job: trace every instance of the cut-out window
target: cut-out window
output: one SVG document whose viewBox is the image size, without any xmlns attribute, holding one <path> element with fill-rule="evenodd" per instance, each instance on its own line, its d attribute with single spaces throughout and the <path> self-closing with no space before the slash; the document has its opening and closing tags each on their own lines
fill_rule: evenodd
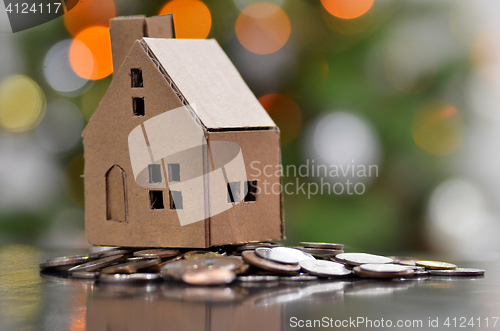
<svg viewBox="0 0 500 331">
<path fill-rule="evenodd" d="M 181 210 L 183 209 L 183 205 L 182 192 L 180 191 L 170 191 L 170 209 L 177 209 Z"/>
<path fill-rule="evenodd" d="M 257 180 L 251 180 L 253 181 L 249 181 L 245 182 L 245 186 L 244 188 L 245 190 L 244 195 L 245 193 L 244 200 L 246 202 L 254 202 L 256 201 L 257 193 Z"/>
<path fill-rule="evenodd" d="M 231 182 L 227 184 L 227 199 L 228 203 L 236 203 L 240 202 L 241 199 L 240 194 L 240 182 Z"/>
<path fill-rule="evenodd" d="M 159 164 L 150 164 L 148 165 L 149 175 L 149 183 L 151 184 L 155 184 L 162 183 L 161 169 L 161 165 Z"/>
<path fill-rule="evenodd" d="M 131 69 L 131 86 L 136 88 L 139 87 L 143 87 L 143 80 L 142 71 L 141 69 L 133 68 L 135 69 Z"/>
<path fill-rule="evenodd" d="M 159 190 L 152 190 L 148 193 L 150 193 L 150 208 L 153 209 L 164 209 L 163 196 L 163 191 Z"/>
<path fill-rule="evenodd" d="M 105 176 L 106 184 L 106 198 L 107 216 L 107 220 L 111 220 L 121 222 L 127 222 L 127 200 L 126 179 L 126 175 L 123 169 L 117 165 L 113 165 L 107 172 Z"/>
<path fill-rule="evenodd" d="M 172 163 L 174 164 L 168 164 L 168 178 L 170 182 L 180 182 L 180 164 L 176 163 Z"/>
<path fill-rule="evenodd" d="M 143 116 L 145 115 L 144 98 L 132 98 L 133 102 L 133 114 L 136 116 Z"/>
</svg>

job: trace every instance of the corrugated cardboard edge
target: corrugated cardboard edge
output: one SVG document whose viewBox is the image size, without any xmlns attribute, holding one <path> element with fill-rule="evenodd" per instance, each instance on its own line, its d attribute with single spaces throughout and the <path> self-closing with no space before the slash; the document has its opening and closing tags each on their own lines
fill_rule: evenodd
<svg viewBox="0 0 500 331">
<path fill-rule="evenodd" d="M 285 218 L 284 201 L 284 197 L 283 176 L 283 171 L 280 177 L 281 194 L 280 192 L 280 207 L 281 227 L 281 239 L 284 240 L 286 239 L 285 228 Z M 275 128 L 278 132 L 279 136 L 278 141 L 279 139 L 279 151 L 278 151 L 280 158 L 280 163 L 281 167 L 283 165 L 282 161 L 281 144 L 281 136 L 280 131 L 278 127 Z"/>
</svg>

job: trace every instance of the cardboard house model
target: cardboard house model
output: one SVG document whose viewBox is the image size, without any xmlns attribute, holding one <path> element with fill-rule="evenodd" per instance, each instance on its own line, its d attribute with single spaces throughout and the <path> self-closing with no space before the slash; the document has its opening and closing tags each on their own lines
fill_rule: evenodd
<svg viewBox="0 0 500 331">
<path fill-rule="evenodd" d="M 140 16 L 115 18 L 111 22 L 110 32 L 112 45 L 114 72 L 113 81 L 83 133 L 85 164 L 84 176 L 85 190 L 86 233 L 90 244 L 138 247 L 205 247 L 282 239 L 284 235 L 280 168 L 281 162 L 278 128 L 249 89 L 230 60 L 215 40 L 174 39 L 173 19 L 171 15 L 148 18 Z"/>
</svg>

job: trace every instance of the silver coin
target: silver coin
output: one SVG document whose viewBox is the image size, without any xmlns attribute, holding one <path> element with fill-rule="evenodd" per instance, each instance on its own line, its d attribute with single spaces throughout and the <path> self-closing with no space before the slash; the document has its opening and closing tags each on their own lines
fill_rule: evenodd
<svg viewBox="0 0 500 331">
<path fill-rule="evenodd" d="M 384 272 L 380 270 L 373 272 L 375 271 L 368 271 L 361 269 L 362 265 L 358 266 L 355 266 L 353 269 L 354 273 L 362 277 L 375 278 L 390 278 L 409 277 L 414 275 L 414 271 L 410 268 L 406 268 L 399 272 Z"/>
<path fill-rule="evenodd" d="M 391 273 L 397 273 L 404 272 L 407 270 L 413 270 L 413 268 L 407 266 L 392 264 L 363 264 L 359 266 L 361 270 L 369 272 Z"/>
<path fill-rule="evenodd" d="M 311 274 L 317 276 L 324 277 L 345 276 L 351 274 L 351 270 L 347 269 L 343 264 L 335 262 L 324 260 L 304 260 L 300 262 L 300 266 L 305 270 Z"/>
<path fill-rule="evenodd" d="M 273 272 L 273 274 L 277 273 L 294 274 L 298 273 L 301 267 L 297 264 L 284 264 L 268 260 L 257 256 L 254 251 L 248 250 L 242 252 L 243 260 L 249 264 L 258 268 Z"/>
<path fill-rule="evenodd" d="M 273 243 L 267 243 L 263 242 L 261 243 L 250 243 L 242 245 L 236 247 L 236 251 L 240 252 L 246 250 L 254 250 L 259 247 L 267 247 L 269 248 L 278 247 L 281 245 Z"/>
<path fill-rule="evenodd" d="M 285 252 L 280 251 L 275 248 L 259 247 L 255 249 L 255 254 L 260 257 L 268 260 L 280 263 L 287 264 L 298 264 L 300 260 L 296 257 Z"/>
<path fill-rule="evenodd" d="M 274 275 L 248 275 L 246 276 L 239 276 L 238 275 L 237 280 L 241 282 L 274 282 L 279 280 L 279 277 Z"/>
<path fill-rule="evenodd" d="M 371 264 L 379 264 L 392 263 L 393 261 L 392 259 L 384 256 L 376 255 L 365 253 L 342 253 L 344 254 L 339 254 L 334 257 L 352 265 Z"/>
<path fill-rule="evenodd" d="M 39 265 L 41 269 L 50 268 L 62 267 L 67 266 L 71 266 L 87 262 L 92 259 L 87 255 L 74 255 L 76 256 L 71 256 L 59 257 L 51 259 L 49 259 L 45 262 Z"/>
<path fill-rule="evenodd" d="M 144 250 L 136 251 L 132 254 L 137 257 L 151 258 L 155 258 L 157 257 L 162 258 L 173 257 L 179 255 L 179 251 L 174 249 L 150 249 L 148 250 Z"/>
<path fill-rule="evenodd" d="M 72 279 L 73 278 L 88 279 L 94 279 L 98 277 L 100 273 L 99 272 L 91 271 L 76 271 L 71 274 Z"/>
<path fill-rule="evenodd" d="M 426 271 L 426 268 L 425 267 L 417 266 L 409 266 L 407 267 L 411 267 L 415 272 L 420 271 Z M 408 265 L 404 265 L 406 266 Z"/>
<path fill-rule="evenodd" d="M 92 258 L 99 258 L 99 259 L 111 256 L 118 255 L 126 255 L 131 254 L 138 249 L 130 248 L 119 247 L 115 247 L 113 248 L 105 249 L 98 251 L 95 252 L 89 255 L 91 259 Z"/>
<path fill-rule="evenodd" d="M 96 271 L 100 269 L 108 266 L 123 259 L 123 255 L 112 255 L 114 256 L 110 256 L 78 265 L 67 270 L 70 273 L 77 271 Z"/>
<path fill-rule="evenodd" d="M 444 276 L 478 276 L 483 275 L 485 274 L 485 270 L 480 269 L 466 268 L 457 268 L 453 270 L 429 270 L 429 274 L 431 275 Z"/>
<path fill-rule="evenodd" d="M 339 249 L 333 249 L 319 248 L 301 247 L 297 247 L 297 249 L 310 254 L 313 255 L 318 255 L 322 256 L 327 255 L 332 255 L 334 256 L 339 254 L 344 253 L 344 251 Z"/>
<path fill-rule="evenodd" d="M 414 276 L 425 276 L 429 275 L 429 271 L 425 270 L 425 267 L 424 270 L 416 269 L 414 269 Z"/>
<path fill-rule="evenodd" d="M 318 277 L 313 275 L 296 275 L 294 276 L 283 276 L 279 277 L 280 281 L 289 282 L 296 282 L 309 281 L 313 281 L 318 280 Z"/>
<path fill-rule="evenodd" d="M 137 261 L 141 261 L 146 260 L 151 258 L 140 257 L 134 256 L 131 257 L 128 257 L 124 260 L 127 262 Z"/>
<path fill-rule="evenodd" d="M 300 250 L 295 248 L 285 247 L 276 247 L 272 249 L 278 252 L 280 252 L 285 253 L 296 258 L 300 261 L 307 260 L 316 260 L 313 256 Z"/>
<path fill-rule="evenodd" d="M 299 246 L 301 246 L 307 248 L 321 248 L 326 249 L 343 250 L 344 246 L 343 244 L 331 243 L 326 243 L 306 242 L 299 242 Z"/>
<path fill-rule="evenodd" d="M 137 273 L 133 274 L 101 274 L 99 277 L 99 282 L 110 283 L 127 283 L 142 282 L 146 282 L 155 281 L 161 279 L 160 275 L 156 273 Z"/>
</svg>

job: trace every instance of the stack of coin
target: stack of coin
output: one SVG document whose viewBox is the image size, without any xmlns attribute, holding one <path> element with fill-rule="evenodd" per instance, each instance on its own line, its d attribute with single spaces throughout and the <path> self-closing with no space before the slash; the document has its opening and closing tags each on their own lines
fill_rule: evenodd
<svg viewBox="0 0 500 331">
<path fill-rule="evenodd" d="M 69 256 L 50 259 L 40 264 L 40 268 L 72 279 L 84 281 L 95 281 L 105 284 L 149 282 L 155 281 L 172 282 L 183 282 L 190 285 L 225 285 L 235 281 L 242 286 L 250 287 L 259 286 L 274 286 L 280 283 L 287 284 L 316 281 L 324 279 L 369 278 L 403 278 L 429 276 L 484 276 L 484 270 L 460 268 L 453 264 L 444 262 L 420 260 L 412 257 L 389 257 L 364 253 L 344 253 L 344 244 L 301 242 L 298 247 L 286 247 L 273 243 L 253 243 L 235 246 L 214 247 L 209 250 L 191 249 L 147 249 L 120 247 L 103 249 L 84 255 Z"/>
<path fill-rule="evenodd" d="M 344 244 L 328 243 L 324 243 L 304 242 L 300 242 L 297 248 L 312 255 L 321 257 L 330 256 L 334 256 L 338 254 L 344 253 Z"/>
<path fill-rule="evenodd" d="M 379 278 L 390 278 L 409 277 L 413 276 L 414 272 L 413 268 L 409 266 L 398 265 L 389 263 L 385 264 L 380 263 L 378 264 L 362 264 L 353 268 L 353 271 L 358 275 L 362 277 Z"/>
</svg>

